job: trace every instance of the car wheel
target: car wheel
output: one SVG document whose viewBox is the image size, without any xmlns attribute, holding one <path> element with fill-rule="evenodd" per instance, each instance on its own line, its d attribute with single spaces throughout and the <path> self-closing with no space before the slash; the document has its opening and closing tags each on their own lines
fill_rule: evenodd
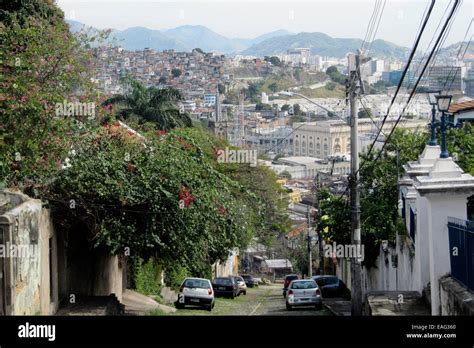
<svg viewBox="0 0 474 348">
<path fill-rule="evenodd" d="M 177 302 L 176 301 L 175 306 L 177 309 L 183 309 L 184 308 L 184 304 Z"/>
<path fill-rule="evenodd" d="M 235 295 L 233 293 L 231 296 L 232 301 L 233 300 L 235 299 Z"/>
<path fill-rule="evenodd" d="M 246 295 L 246 291 L 244 291 L 243 294 Z"/>
<path fill-rule="evenodd" d="M 290 311 L 293 309 L 291 305 L 287 304 L 286 303 L 286 308 L 289 312 Z"/>
<path fill-rule="evenodd" d="M 286 298 L 286 292 L 283 292 L 283 297 Z"/>
<path fill-rule="evenodd" d="M 213 308 L 213 305 L 209 304 L 211 305 L 208 305 L 206 309 L 211 312 Z"/>
</svg>

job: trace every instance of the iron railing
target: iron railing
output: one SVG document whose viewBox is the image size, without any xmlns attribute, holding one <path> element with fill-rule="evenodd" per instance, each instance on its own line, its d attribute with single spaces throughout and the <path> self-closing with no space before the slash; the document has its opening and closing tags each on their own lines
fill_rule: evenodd
<svg viewBox="0 0 474 348">
<path fill-rule="evenodd" d="M 450 252 L 451 276 L 460 282 L 470 289 L 474 291 L 474 221 L 464 220 L 448 217 L 448 222 L 449 244 Z"/>
</svg>

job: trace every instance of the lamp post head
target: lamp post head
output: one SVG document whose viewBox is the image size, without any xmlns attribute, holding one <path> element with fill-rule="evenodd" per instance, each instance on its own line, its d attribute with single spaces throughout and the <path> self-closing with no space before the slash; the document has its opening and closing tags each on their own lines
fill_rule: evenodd
<svg viewBox="0 0 474 348">
<path fill-rule="evenodd" d="M 429 99 L 429 103 L 432 107 L 433 106 L 437 105 L 437 98 L 436 98 L 440 93 L 440 91 L 429 91 L 428 94 Z"/>
<path fill-rule="evenodd" d="M 452 96 L 450 95 L 437 95 L 436 97 L 438 109 L 441 112 L 447 112 L 451 103 Z"/>
</svg>

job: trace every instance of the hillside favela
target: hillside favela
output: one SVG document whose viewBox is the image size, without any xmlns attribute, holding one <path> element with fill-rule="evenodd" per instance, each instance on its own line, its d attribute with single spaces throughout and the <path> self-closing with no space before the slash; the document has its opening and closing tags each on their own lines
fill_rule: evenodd
<svg viewBox="0 0 474 348">
<path fill-rule="evenodd" d="M 9 0 L 1 5 L 2 62 L 0 136 L 0 316 L 142 316 L 166 318 L 184 316 L 303 316 L 317 325 L 330 317 L 422 316 L 429 323 L 429 317 L 474 316 L 474 61 L 472 1 L 271 1 L 125 1 Z M 456 328 L 420 327 L 414 319 L 401 332 L 406 341 L 411 333 L 435 335 L 407 341 L 420 342 L 439 337 L 439 343 L 456 343 Z M 26 340 L 38 334 L 29 322 L 14 334 Z M 285 323 L 298 332 L 298 322 Z"/>
</svg>

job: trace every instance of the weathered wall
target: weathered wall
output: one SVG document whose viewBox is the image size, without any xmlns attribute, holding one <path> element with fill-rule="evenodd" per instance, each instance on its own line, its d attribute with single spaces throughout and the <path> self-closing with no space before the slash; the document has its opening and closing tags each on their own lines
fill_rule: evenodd
<svg viewBox="0 0 474 348">
<path fill-rule="evenodd" d="M 474 316 L 474 294 L 470 292 L 458 282 L 450 276 L 446 276 L 441 278 L 439 282 L 440 288 L 440 293 L 441 315 L 449 315 L 447 316 L 461 315 Z"/>
<path fill-rule="evenodd" d="M 11 294 L 11 306 L 6 314 L 21 315 L 53 314 L 57 307 L 57 296 L 51 296 L 57 283 L 56 274 L 50 275 L 50 238 L 54 238 L 55 233 L 49 218 L 49 212 L 42 207 L 41 201 L 32 199 L 22 194 L 7 191 L 0 193 L 1 198 L 7 200 L 11 203 L 4 206 L 3 213 L 0 217 L 0 223 L 3 227 L 4 235 L 4 251 L 8 250 L 10 254 L 4 259 L 9 277 L 6 291 Z M 49 288 L 51 283 L 53 287 L 53 291 Z"/>
<path fill-rule="evenodd" d="M 362 269 L 362 281 L 364 292 L 378 291 L 413 290 L 413 284 L 419 275 L 415 267 L 415 259 L 416 255 L 412 245 L 402 237 L 404 241 L 403 244 L 399 236 L 400 240 L 396 247 L 390 245 L 385 252 L 380 246 L 379 255 L 375 263 L 376 266 L 368 270 L 364 267 Z M 336 275 L 345 282 L 348 287 L 351 288 L 351 280 L 350 261 L 339 259 L 336 268 Z"/>
<path fill-rule="evenodd" d="M 239 263 L 238 250 L 233 250 L 225 262 L 216 262 L 216 263 L 212 265 L 212 271 L 214 276 L 217 277 L 224 277 L 238 274 L 238 267 Z"/>
</svg>

